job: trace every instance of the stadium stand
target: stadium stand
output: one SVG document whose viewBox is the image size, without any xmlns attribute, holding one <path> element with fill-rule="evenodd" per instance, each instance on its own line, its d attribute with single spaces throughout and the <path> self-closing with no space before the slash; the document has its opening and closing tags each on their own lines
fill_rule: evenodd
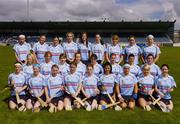
<svg viewBox="0 0 180 124">
<path fill-rule="evenodd" d="M 138 44 L 144 44 L 146 40 L 146 36 L 149 34 L 154 34 L 156 43 L 164 45 L 171 45 L 173 44 L 174 34 L 174 25 L 176 21 L 160 21 L 146 22 L 142 21 L 136 22 L 127 22 L 123 21 L 117 22 L 107 22 L 103 21 L 105 22 L 0 22 L 0 42 L 12 45 L 16 43 L 17 41 L 17 36 L 20 34 L 25 34 L 27 37 L 27 41 L 33 44 L 37 41 L 38 35 L 43 33 L 48 35 L 47 36 L 47 42 L 50 43 L 51 41 L 51 37 L 54 35 L 58 35 L 63 38 L 63 42 L 65 40 L 65 36 L 66 32 L 71 31 L 75 33 L 75 41 L 78 41 L 79 38 L 78 38 L 81 32 L 87 32 L 89 37 L 89 42 L 94 42 L 94 37 L 96 33 L 100 33 L 102 37 L 102 40 L 106 43 L 110 43 L 111 39 L 110 38 L 112 34 L 118 34 L 120 37 L 120 39 L 123 44 L 127 44 L 127 39 L 129 35 L 134 35 Z"/>
</svg>

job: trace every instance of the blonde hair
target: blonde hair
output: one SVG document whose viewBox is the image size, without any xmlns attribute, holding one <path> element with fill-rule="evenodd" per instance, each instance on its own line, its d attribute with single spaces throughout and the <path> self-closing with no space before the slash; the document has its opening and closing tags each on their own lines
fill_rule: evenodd
<svg viewBox="0 0 180 124">
<path fill-rule="evenodd" d="M 67 32 L 66 35 L 67 38 L 68 34 L 71 34 L 74 39 L 74 33 L 72 32 Z"/>
<path fill-rule="evenodd" d="M 30 56 L 32 59 L 32 64 L 36 64 L 37 63 L 35 55 L 33 53 L 29 53 L 27 56 L 26 61 Z"/>
<path fill-rule="evenodd" d="M 148 64 L 144 64 L 142 68 L 144 70 L 145 69 L 150 70 L 150 66 Z"/>
<path fill-rule="evenodd" d="M 112 38 L 112 40 L 119 40 L 120 39 L 118 35 L 113 35 Z"/>
</svg>

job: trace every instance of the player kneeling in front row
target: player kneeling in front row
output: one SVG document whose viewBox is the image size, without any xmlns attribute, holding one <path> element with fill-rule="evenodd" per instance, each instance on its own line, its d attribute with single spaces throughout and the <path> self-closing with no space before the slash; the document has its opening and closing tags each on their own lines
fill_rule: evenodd
<svg viewBox="0 0 180 124">
<path fill-rule="evenodd" d="M 72 102 L 75 108 L 80 108 L 81 106 L 82 105 L 78 102 L 80 99 L 80 93 L 82 85 L 82 81 L 81 83 L 82 80 L 80 74 L 76 72 L 77 64 L 75 62 L 71 62 L 70 65 L 70 73 L 65 76 L 64 78 L 64 82 L 66 89 L 66 90 L 64 101 L 65 110 L 70 111 L 72 110 Z"/>
<path fill-rule="evenodd" d="M 25 89 L 27 88 L 26 77 L 25 73 L 24 73 L 20 70 L 22 70 L 22 65 L 20 63 L 16 63 L 14 64 L 15 70 L 15 72 L 10 74 L 8 78 L 8 85 L 10 86 L 11 90 L 11 96 L 9 100 L 9 108 L 12 109 L 16 109 L 16 108 L 20 111 L 24 111 L 26 110 L 25 106 L 24 106 L 26 102 L 26 98 Z"/>
<path fill-rule="evenodd" d="M 42 106 L 43 107 L 47 107 L 47 103 L 43 102 L 45 101 L 44 91 L 45 85 L 45 77 L 41 74 L 40 73 L 40 65 L 38 64 L 34 64 L 33 67 L 33 74 L 28 81 L 28 88 L 30 95 L 28 101 L 27 99 L 26 108 L 29 110 L 33 109 L 31 110 L 34 112 L 39 112 Z"/>
<path fill-rule="evenodd" d="M 165 108 L 164 107 L 165 111 L 163 112 L 169 112 L 173 110 L 173 103 L 171 99 L 172 99 L 170 93 L 171 92 L 173 91 L 176 86 L 176 84 L 174 78 L 168 74 L 169 68 L 170 67 L 166 64 L 163 64 L 161 67 L 162 74 L 157 78 L 156 83 L 155 90 L 158 94 L 159 98 L 160 96 L 160 100 L 159 102 L 162 107 L 164 106 Z"/>
<path fill-rule="evenodd" d="M 118 83 L 116 85 L 116 91 L 118 98 L 120 102 L 120 106 L 123 108 L 127 108 L 127 107 L 131 109 L 134 109 L 135 105 L 135 101 L 137 98 L 137 94 L 138 90 L 137 81 L 136 77 L 132 74 L 130 72 L 130 66 L 129 64 L 125 64 L 123 67 L 123 72 L 122 76 L 118 75 Z"/>
<path fill-rule="evenodd" d="M 88 64 L 87 67 L 87 73 L 84 77 L 82 81 L 83 86 L 82 87 L 82 93 L 83 93 L 85 97 L 84 99 L 86 99 L 86 104 L 90 104 L 91 106 L 91 110 L 93 110 L 97 108 L 98 104 L 98 97 L 97 95 L 99 94 L 99 90 L 97 86 L 99 78 L 98 80 L 98 77 L 94 74 L 93 73 L 93 66 L 92 64 Z"/>
<path fill-rule="evenodd" d="M 142 68 L 142 74 L 139 76 L 138 80 L 139 92 L 139 97 L 138 102 L 140 107 L 141 107 L 145 110 L 150 111 L 151 109 L 150 105 L 152 104 L 152 100 L 151 98 L 154 91 L 155 86 L 155 82 L 154 75 L 153 77 L 150 73 L 150 66 L 147 64 L 145 64 Z"/>
<path fill-rule="evenodd" d="M 100 110 L 106 109 L 108 106 L 111 107 L 108 105 L 113 104 L 111 105 L 116 107 L 113 109 L 117 110 L 121 110 L 121 108 L 115 104 L 115 94 L 114 90 L 115 82 L 117 82 L 116 79 L 116 75 L 114 74 L 112 74 L 112 67 L 110 63 L 108 62 L 104 64 L 104 74 L 101 75 L 99 81 L 98 86 L 99 84 L 99 88 L 101 92 L 99 99 L 100 99 L 99 104 L 100 104 L 98 108 Z"/>
<path fill-rule="evenodd" d="M 57 112 L 57 110 L 60 111 L 62 110 L 64 105 L 63 101 L 64 89 L 63 82 L 63 78 L 59 73 L 59 69 L 58 65 L 53 65 L 51 68 L 51 75 L 48 76 L 46 80 L 45 94 L 46 96 L 46 102 L 49 103 L 49 112 L 54 113 L 52 112 Z"/>
</svg>

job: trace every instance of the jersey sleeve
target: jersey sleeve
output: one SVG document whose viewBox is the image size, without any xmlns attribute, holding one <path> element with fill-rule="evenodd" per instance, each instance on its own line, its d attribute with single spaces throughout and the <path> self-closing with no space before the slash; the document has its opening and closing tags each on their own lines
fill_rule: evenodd
<svg viewBox="0 0 180 124">
<path fill-rule="evenodd" d="M 141 55 L 143 54 L 142 50 L 138 45 L 138 54 Z"/>
<path fill-rule="evenodd" d="M 121 77 L 121 75 L 119 73 L 116 77 L 116 82 L 114 83 L 119 84 Z"/>
<path fill-rule="evenodd" d="M 134 75 L 134 83 L 135 85 L 138 81 L 136 77 Z"/>
<path fill-rule="evenodd" d="M 159 67 L 157 65 L 157 74 L 160 75 L 161 75 L 162 72 L 161 71 Z"/>
<path fill-rule="evenodd" d="M 24 73 L 23 75 L 24 75 L 25 80 L 24 85 L 27 85 L 28 83 L 28 75 Z"/>
<path fill-rule="evenodd" d="M 157 45 L 156 47 L 156 55 L 159 55 L 161 52 L 159 47 Z"/>
<path fill-rule="evenodd" d="M 120 54 L 125 55 L 126 53 L 126 46 L 122 51 L 122 53 Z"/>
<path fill-rule="evenodd" d="M 8 77 L 8 85 L 12 84 L 11 83 L 12 78 L 12 74 L 11 73 Z"/>
<path fill-rule="evenodd" d="M 32 48 L 30 44 L 28 43 L 27 43 L 29 51 L 33 49 Z"/>
<path fill-rule="evenodd" d="M 37 51 L 37 46 L 36 42 L 33 46 L 32 50 L 35 52 Z"/>
<path fill-rule="evenodd" d="M 92 51 L 92 44 L 90 43 L 88 43 L 88 51 Z"/>
<path fill-rule="evenodd" d="M 17 49 L 17 45 L 16 43 L 13 47 L 13 49 L 16 53 Z"/>
<path fill-rule="evenodd" d="M 171 77 L 171 87 L 173 87 L 171 88 L 176 87 L 176 83 L 173 77 Z"/>
<path fill-rule="evenodd" d="M 78 46 L 75 42 L 74 44 L 75 46 L 75 50 L 78 51 Z"/>
</svg>

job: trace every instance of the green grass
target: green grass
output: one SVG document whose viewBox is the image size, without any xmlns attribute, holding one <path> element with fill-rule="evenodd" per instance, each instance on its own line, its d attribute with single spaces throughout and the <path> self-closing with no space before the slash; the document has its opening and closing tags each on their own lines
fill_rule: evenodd
<svg viewBox="0 0 180 124">
<path fill-rule="evenodd" d="M 41 111 L 40 113 L 36 113 L 28 112 L 23 113 L 16 111 L 9 110 L 7 103 L 3 101 L 9 96 L 9 92 L 4 93 L 0 95 L 0 123 L 3 124 L 7 123 L 14 124 L 22 123 L 29 124 L 42 124 L 46 123 L 53 124 L 51 123 L 72 124 L 97 124 L 95 123 L 104 124 L 114 124 L 121 123 L 125 124 L 128 123 L 137 124 L 141 123 L 145 124 L 147 123 L 151 123 L 158 124 L 156 123 L 171 124 L 180 123 L 180 90 L 177 88 L 172 94 L 175 108 L 174 109 L 171 113 L 162 113 L 161 111 L 157 110 L 153 110 L 150 112 L 146 112 L 137 107 L 136 107 L 134 111 L 126 110 L 119 112 L 113 111 L 115 110 L 97 111 L 87 112 L 84 110 L 77 110 L 70 112 L 68 112 L 64 111 L 53 114 L 48 113 L 46 110 Z M 165 48 L 161 48 L 162 53 L 160 57 L 160 61 L 157 63 L 160 65 L 164 63 L 168 63 L 170 66 L 170 72 L 172 76 L 174 76 L 178 87 L 180 83 L 180 48 L 164 47 Z M 7 77 L 9 73 L 13 72 L 13 64 L 15 59 L 11 47 L 0 47 L 0 91 L 4 88 L 7 83 Z"/>
</svg>

